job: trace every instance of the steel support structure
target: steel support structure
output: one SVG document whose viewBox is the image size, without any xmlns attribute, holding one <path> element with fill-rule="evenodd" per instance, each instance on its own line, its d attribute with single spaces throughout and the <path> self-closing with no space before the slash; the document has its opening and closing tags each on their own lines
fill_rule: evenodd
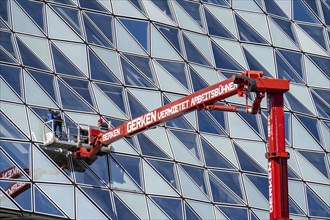
<svg viewBox="0 0 330 220">
<path fill-rule="evenodd" d="M 285 132 L 283 98 L 283 93 L 281 92 L 275 93 L 271 92 L 267 94 L 268 110 L 268 152 L 266 153 L 266 157 L 268 160 L 268 174 L 270 219 L 273 220 L 289 220 L 289 216 L 288 189 L 288 171 L 287 162 L 289 155 L 285 148 Z"/>
</svg>

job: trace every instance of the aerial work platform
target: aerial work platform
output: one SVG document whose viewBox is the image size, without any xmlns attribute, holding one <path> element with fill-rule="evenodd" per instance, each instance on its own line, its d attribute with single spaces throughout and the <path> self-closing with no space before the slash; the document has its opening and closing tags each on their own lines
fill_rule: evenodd
<svg viewBox="0 0 330 220">
<path fill-rule="evenodd" d="M 43 142 L 45 147 L 50 148 L 56 149 L 59 151 L 69 151 L 74 152 L 80 148 L 86 148 L 87 150 L 92 148 L 92 144 L 90 141 L 91 132 L 94 132 L 93 136 L 94 135 L 101 132 L 99 128 L 100 127 L 83 124 L 79 124 L 72 126 L 66 126 L 62 124 L 60 129 L 59 126 L 55 126 L 56 120 L 50 120 L 44 123 L 44 133 L 43 138 L 44 138 Z M 101 153 L 110 153 L 110 145 L 101 147 Z"/>
</svg>

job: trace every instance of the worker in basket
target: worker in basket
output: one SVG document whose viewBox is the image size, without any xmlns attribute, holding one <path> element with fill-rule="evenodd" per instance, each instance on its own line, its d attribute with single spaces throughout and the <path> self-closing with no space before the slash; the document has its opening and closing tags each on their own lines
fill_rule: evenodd
<svg viewBox="0 0 330 220">
<path fill-rule="evenodd" d="M 88 144 L 89 142 L 89 131 L 80 127 L 79 130 L 80 135 L 80 139 L 81 143 L 83 143 Z"/>
<path fill-rule="evenodd" d="M 100 117 L 98 121 L 98 127 L 99 127 L 101 132 L 104 132 L 108 130 L 108 124 L 106 122 L 105 123 L 101 117 Z"/>
<path fill-rule="evenodd" d="M 55 135 L 55 136 L 61 140 L 62 138 L 62 126 L 63 120 L 59 111 L 54 110 L 50 109 L 48 109 L 47 119 L 50 121 L 52 121 L 52 128 Z M 59 132 L 56 131 L 58 130 Z"/>
</svg>

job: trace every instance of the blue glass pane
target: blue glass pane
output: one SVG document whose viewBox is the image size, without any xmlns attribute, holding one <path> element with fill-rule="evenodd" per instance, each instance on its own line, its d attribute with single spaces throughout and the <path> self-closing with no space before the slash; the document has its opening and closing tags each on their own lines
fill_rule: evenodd
<svg viewBox="0 0 330 220">
<path fill-rule="evenodd" d="M 149 40 L 148 29 L 148 22 L 143 22 L 138 20 L 124 19 L 119 19 L 124 25 L 128 30 L 143 47 L 148 51 L 148 44 Z"/>
<path fill-rule="evenodd" d="M 35 195 L 34 197 L 35 205 L 35 210 L 36 212 L 45 213 L 53 215 L 61 216 L 65 217 L 61 212 L 46 196 L 36 187 L 34 187 L 34 191 Z"/>
<path fill-rule="evenodd" d="M 307 126 L 307 130 L 312 133 L 315 138 L 321 143 L 321 139 L 319 134 L 318 121 L 316 118 L 312 118 L 300 115 L 296 115 L 304 125 L 306 128 Z"/>
<path fill-rule="evenodd" d="M 241 117 L 245 119 L 245 120 L 253 129 L 259 133 L 259 135 L 261 135 L 261 131 L 260 131 L 258 126 L 257 115 L 249 114 L 242 113 L 244 114 L 238 113 Z"/>
<path fill-rule="evenodd" d="M 135 157 L 127 156 L 116 154 L 112 154 L 112 155 L 119 163 L 130 175 L 139 185 L 140 186 L 142 187 L 141 178 L 142 174 L 140 173 L 141 167 L 141 162 L 140 158 Z"/>
<path fill-rule="evenodd" d="M 230 219 L 248 219 L 248 214 L 247 209 L 239 208 L 235 208 L 220 206 L 216 206 L 219 207 L 222 212 Z"/>
<path fill-rule="evenodd" d="M 298 43 L 294 34 L 294 32 L 292 28 L 292 24 L 294 24 L 290 21 L 279 19 L 280 18 L 271 17 L 280 27 L 294 42 Z"/>
<path fill-rule="evenodd" d="M 291 178 L 296 179 L 300 179 L 300 177 L 294 172 L 292 168 L 288 167 L 288 177 Z"/>
<path fill-rule="evenodd" d="M 182 115 L 181 117 L 180 117 L 173 119 L 170 120 L 166 122 L 166 126 L 169 127 L 176 128 L 180 128 L 189 130 L 193 130 L 191 126 L 183 117 Z"/>
<path fill-rule="evenodd" d="M 212 41 L 212 47 L 214 55 L 215 63 L 216 61 L 216 67 L 219 68 L 234 70 L 242 70 L 242 68 L 235 62 L 233 58 L 232 58 L 223 50 L 219 47 Z"/>
<path fill-rule="evenodd" d="M 140 116 L 148 112 L 148 110 L 144 107 L 129 93 L 127 93 L 128 95 L 128 100 L 131 107 L 130 109 L 131 111 L 132 118 L 135 118 Z"/>
<path fill-rule="evenodd" d="M 149 159 L 147 161 L 166 179 L 174 188 L 178 189 L 180 187 L 178 187 L 175 175 L 176 172 L 175 167 L 173 162 L 157 160 L 153 160 Z"/>
<path fill-rule="evenodd" d="M 104 168 L 108 166 L 108 164 L 107 155 L 103 155 L 101 156 L 99 155 L 97 159 L 93 163 L 89 165 L 89 168 L 99 177 L 103 180 L 104 180 L 105 183 L 109 183 L 110 177 L 109 179 L 109 174 L 108 169 Z M 70 126 L 68 122 L 70 122 L 71 121 L 67 120 L 66 121 L 67 126 Z"/>
<path fill-rule="evenodd" d="M 241 204 L 241 202 L 231 193 L 211 175 L 209 175 L 210 184 L 213 197 L 213 201 L 219 203 L 237 204 Z"/>
<path fill-rule="evenodd" d="M 51 46 L 54 59 L 55 68 L 57 73 L 61 73 L 69 75 L 78 76 L 83 76 L 83 74 L 70 62 L 68 58 L 66 58 L 64 54 L 61 53 L 59 49 L 58 49 L 52 44 Z"/>
<path fill-rule="evenodd" d="M 75 79 L 62 77 L 63 80 L 72 88 L 81 96 L 91 105 L 93 106 L 93 102 L 90 94 L 89 87 L 89 81 Z"/>
<path fill-rule="evenodd" d="M 0 141 L 0 146 L 4 149 L 6 153 L 10 155 L 19 166 L 23 169 L 28 169 L 29 171 L 30 165 L 30 144 L 28 143 L 14 142 L 4 141 Z M 1 125 L 3 125 L 2 121 L 1 120 Z M 0 131 L 3 131 L 3 129 L 0 129 Z M 4 118 L 2 115 L 1 118 Z M 28 170 L 27 173 L 29 173 Z"/>
<path fill-rule="evenodd" d="M 8 32 L 0 31 L 0 45 L 15 58 L 17 59 L 17 56 L 16 56 L 13 44 L 12 37 L 11 39 L 12 34 Z"/>
<path fill-rule="evenodd" d="M 161 11 L 174 20 L 169 6 L 167 1 L 151 0 L 151 1 L 161 9 Z"/>
<path fill-rule="evenodd" d="M 324 29 L 325 28 L 321 27 L 313 26 L 300 24 L 300 27 L 312 37 L 315 41 L 316 42 L 320 45 L 326 50 L 327 50 L 326 43 L 323 33 Z"/>
<path fill-rule="evenodd" d="M 153 88 L 152 84 L 146 79 L 135 69 L 128 63 L 125 59 L 121 58 L 122 69 L 126 84 L 142 87 L 149 87 Z"/>
<path fill-rule="evenodd" d="M 2 19 L 8 23 L 9 23 L 9 16 L 8 18 L 9 7 L 8 0 L 2 0 L 1 3 L 0 12 L 0 16 Z"/>
<path fill-rule="evenodd" d="M 126 112 L 123 97 L 124 99 L 124 92 L 122 87 L 97 83 L 97 85 L 112 101 L 124 112 Z"/>
<path fill-rule="evenodd" d="M 221 127 L 224 131 L 226 127 L 225 118 L 225 116 L 223 111 L 209 111 L 209 113 L 213 116 L 210 118 L 214 117 L 215 121 L 219 124 L 220 124 Z"/>
<path fill-rule="evenodd" d="M 54 84 L 54 75 L 51 75 L 47 74 L 37 71 L 32 70 L 28 70 L 28 71 L 33 77 L 42 87 L 42 88 L 46 90 L 49 95 L 55 100 L 56 100 Z"/>
<path fill-rule="evenodd" d="M 253 212 L 251 210 L 251 213 L 250 220 L 259 220 Z"/>
<path fill-rule="evenodd" d="M 303 213 L 298 207 L 292 199 L 293 198 L 289 197 L 289 213 L 292 214 L 299 214 L 303 215 Z"/>
<path fill-rule="evenodd" d="M 19 3 L 28 14 L 37 24 L 41 29 L 45 31 L 44 18 L 44 4 L 42 3 L 31 1 L 21 0 L 16 1 Z"/>
<path fill-rule="evenodd" d="M 218 4 L 219 5 L 228 7 L 229 3 L 228 4 L 227 0 L 202 0 L 202 1 L 207 3 Z"/>
<path fill-rule="evenodd" d="M 177 1 L 188 14 L 203 28 L 204 27 L 200 14 L 200 4 L 198 3 L 190 2 L 182 0 L 179 0 Z"/>
<path fill-rule="evenodd" d="M 304 83 L 302 81 L 289 66 L 276 52 L 276 60 L 277 64 L 278 78 L 283 79 L 287 79 L 291 81 L 292 82 L 300 83 L 300 84 Z"/>
<path fill-rule="evenodd" d="M 115 219 L 115 217 L 112 208 L 112 203 L 110 197 L 109 191 L 93 188 L 81 187 L 81 188 L 88 196 L 91 199 L 107 214 L 110 218 Z"/>
<path fill-rule="evenodd" d="M 308 114 L 311 115 L 313 115 L 314 114 L 310 111 L 298 100 L 289 92 L 285 93 L 284 95 L 287 99 L 288 103 L 289 103 L 292 110 L 295 111 Z"/>
<path fill-rule="evenodd" d="M 330 23 L 330 10 L 326 5 L 326 4 L 321 1 L 321 5 L 323 12 L 324 18 L 326 25 L 328 25 L 329 27 Z"/>
<path fill-rule="evenodd" d="M 209 34 L 212 35 L 218 36 L 226 38 L 233 39 L 233 37 L 227 29 L 207 10 L 203 10 L 205 11 L 205 17 L 207 22 Z"/>
<path fill-rule="evenodd" d="M 243 46 L 243 48 L 245 55 L 246 59 L 251 70 L 258 70 L 263 72 L 265 77 L 273 78 L 272 75 L 259 63 Z"/>
<path fill-rule="evenodd" d="M 185 147 L 199 159 L 200 159 L 198 147 L 196 141 L 197 143 L 197 138 L 196 134 L 193 133 L 183 132 L 175 130 L 171 130 L 171 131 L 184 145 Z"/>
<path fill-rule="evenodd" d="M 142 154 L 155 157 L 165 158 L 169 159 L 168 158 L 164 152 L 162 151 L 151 141 L 143 134 L 138 134 L 137 137 L 138 138 L 140 147 Z"/>
<path fill-rule="evenodd" d="M 179 41 L 179 29 L 163 25 L 159 24 L 156 24 L 156 25 L 161 32 L 168 40 L 179 52 L 181 51 Z M 157 2 L 164 2 L 166 1 L 162 1 L 156 0 Z"/>
<path fill-rule="evenodd" d="M 196 183 L 199 187 L 199 188 L 203 190 L 206 195 L 207 193 L 206 186 L 204 178 L 204 169 L 202 168 L 194 167 L 182 164 L 181 166 Z"/>
<path fill-rule="evenodd" d="M 286 14 L 282 11 L 282 9 L 273 1 L 275 0 L 266 0 L 268 1 L 264 1 L 264 3 L 266 7 L 267 12 L 272 13 L 272 14 L 287 18 Z"/>
<path fill-rule="evenodd" d="M 267 44 L 267 42 L 252 29 L 254 28 L 251 27 L 246 23 L 240 17 L 235 14 L 236 21 L 240 38 L 240 40 L 244 41 L 260 43 Z"/>
<path fill-rule="evenodd" d="M 250 171 L 252 172 L 265 173 L 265 172 L 260 166 L 241 149 L 234 143 L 234 147 L 240 164 L 242 170 Z"/>
<path fill-rule="evenodd" d="M 75 9 L 71 8 L 62 7 L 53 5 L 52 6 L 55 10 L 61 17 L 62 18 L 76 31 L 77 31 L 78 34 L 82 35 L 81 28 L 79 20 L 79 11 Z"/>
<path fill-rule="evenodd" d="M 251 175 L 247 175 L 247 176 L 249 179 L 255 186 L 263 195 L 268 201 L 269 196 L 268 181 L 268 177 L 260 176 Z"/>
<path fill-rule="evenodd" d="M 291 127 L 292 129 L 291 124 L 291 115 L 290 113 L 286 113 L 285 111 L 284 115 L 285 131 L 285 135 L 286 141 L 287 139 L 289 143 L 292 143 L 291 130 L 292 130 Z M 264 136 L 267 137 L 269 136 Z"/>
<path fill-rule="evenodd" d="M 139 151 L 138 148 L 137 139 L 136 141 L 137 137 L 135 136 L 131 136 L 133 137 L 126 137 L 125 139 L 132 147 L 138 151 Z M 121 125 L 122 125 L 123 121 L 122 120 L 119 125 L 118 123 L 117 125 L 113 123 L 112 122 L 116 120 L 111 119 L 111 123 L 112 123 L 114 127 Z"/>
<path fill-rule="evenodd" d="M 93 188 L 81 187 L 81 188 L 88 196 L 91 199 L 112 219 L 115 219 L 114 213 L 112 208 L 112 204 L 109 192 L 110 191 Z"/>
<path fill-rule="evenodd" d="M 201 141 L 205 159 L 206 166 L 211 167 L 225 168 L 230 169 L 234 169 L 234 167 L 227 161 L 223 155 L 222 155 L 207 143 L 203 138 L 202 141 Z"/>
<path fill-rule="evenodd" d="M 152 198 L 161 208 L 161 209 L 165 211 L 171 219 L 183 219 L 182 212 L 182 204 L 180 199 L 174 199 L 158 197 L 152 197 Z"/>
<path fill-rule="evenodd" d="M 308 209 L 309 207 L 309 214 L 312 216 L 317 216 L 324 217 L 329 219 L 330 217 L 330 210 L 329 206 L 328 206 L 321 201 L 309 187 L 306 187 L 307 195 Z"/>
<path fill-rule="evenodd" d="M 312 92 L 312 96 L 317 110 L 320 116 L 325 118 L 329 118 L 330 116 L 330 110 L 329 105 L 325 104 L 324 101 L 323 101 L 318 97 L 314 94 Z"/>
<path fill-rule="evenodd" d="M 220 179 L 223 183 L 225 183 L 227 187 L 228 187 L 234 192 L 243 200 L 243 195 L 240 183 L 240 174 L 235 172 L 228 172 L 212 170 L 212 173 L 216 175 L 216 177 Z"/>
<path fill-rule="evenodd" d="M 112 73 L 97 57 L 90 49 L 89 51 L 89 55 L 90 63 L 89 61 L 90 66 L 90 70 L 91 78 L 93 79 L 105 81 L 107 82 L 111 82 L 118 83 L 117 79 L 115 77 Z"/>
<path fill-rule="evenodd" d="M 209 85 L 197 74 L 194 70 L 190 68 L 190 73 L 193 86 L 195 92 L 204 88 L 208 87 Z"/>
<path fill-rule="evenodd" d="M 225 71 L 221 70 L 223 71 L 219 71 L 226 79 L 230 78 L 235 75 L 239 74 L 239 71 L 238 73 L 234 73 Z"/>
<path fill-rule="evenodd" d="M 23 140 L 26 139 L 18 130 L 12 123 L 10 123 L 8 119 L 0 112 L 0 129 L 0 137 L 8 138 L 23 139 Z"/>
<path fill-rule="evenodd" d="M 76 183 L 80 183 L 89 185 L 98 186 L 104 186 L 104 182 L 103 184 L 98 178 L 91 170 L 87 168 L 87 166 L 80 161 L 78 160 L 74 160 L 74 171 Z"/>
<path fill-rule="evenodd" d="M 80 6 L 84 8 L 91 9 L 104 12 L 108 12 L 96 1 L 84 0 L 79 0 L 80 4 Z"/>
<path fill-rule="evenodd" d="M 288 63 L 292 66 L 293 70 L 294 70 L 298 73 L 301 78 L 303 78 L 302 61 L 302 54 L 284 50 L 279 50 L 280 54 L 286 59 Z"/>
<path fill-rule="evenodd" d="M 127 54 L 124 54 L 129 60 L 130 61 L 144 74 L 153 82 L 156 83 L 156 82 L 152 74 L 152 71 L 150 67 L 150 59 L 147 57 L 136 56 Z"/>
<path fill-rule="evenodd" d="M 329 164 L 326 161 L 326 154 L 317 152 L 300 151 L 298 152 L 302 155 L 315 167 L 325 176 L 328 178 L 329 178 L 329 175 L 327 169 L 327 165 L 329 168 Z"/>
<path fill-rule="evenodd" d="M 109 164 L 110 180 L 110 184 L 112 185 L 117 183 L 121 184 L 125 184 L 125 178 L 127 177 L 129 181 L 133 181 L 131 182 L 134 183 L 134 182 L 118 164 L 112 157 L 109 157 Z M 137 185 L 133 184 L 134 185 L 135 190 L 136 189 L 138 188 Z M 124 176 L 127 175 L 126 177 Z"/>
<path fill-rule="evenodd" d="M 306 22 L 319 23 L 319 22 L 316 18 L 312 13 L 301 0 L 296 0 L 294 1 L 293 2 L 293 17 L 295 20 L 302 21 Z"/>
<path fill-rule="evenodd" d="M 117 215 L 117 219 L 123 219 L 136 220 L 134 219 L 138 220 L 140 218 L 138 218 L 130 211 L 131 210 L 127 208 L 117 197 L 118 196 L 114 196 L 114 198 L 116 209 Z"/>
<path fill-rule="evenodd" d="M 185 212 L 186 210 L 185 215 L 187 220 L 198 220 L 202 218 L 198 217 L 198 216 L 185 202 Z"/>
<path fill-rule="evenodd" d="M 62 105 L 64 109 L 69 109 L 74 110 L 91 112 L 92 111 L 90 107 L 89 107 L 79 98 L 71 91 L 60 81 L 58 81 L 59 88 L 60 90 Z"/>
<path fill-rule="evenodd" d="M 317 1 L 313 0 L 304 0 L 305 4 L 306 2 L 307 4 L 314 12 L 316 14 L 320 17 L 320 14 L 318 12 L 317 6 L 318 8 L 317 4 Z"/>
<path fill-rule="evenodd" d="M 50 2 L 54 2 L 64 4 L 71 5 L 75 5 L 69 0 L 47 0 Z"/>
<path fill-rule="evenodd" d="M 166 122 L 166 126 L 169 127 L 176 128 L 180 128 L 188 130 L 193 130 L 191 126 L 183 116 L 179 117 L 178 117 L 170 120 Z"/>
<path fill-rule="evenodd" d="M 315 92 L 316 92 L 317 95 L 322 98 L 325 102 L 326 103 L 330 103 L 330 99 L 329 90 L 325 90 L 319 89 L 314 88 L 314 89 L 311 90 Z"/>
<path fill-rule="evenodd" d="M 10 196 L 16 201 L 14 202 L 16 202 L 21 206 L 23 210 L 27 210 L 32 211 L 32 207 L 31 200 L 32 202 L 31 195 L 31 184 L 27 182 L 23 182 L 3 181 L 0 180 L 0 187 L 5 191 L 8 189 L 12 187 L 13 188 L 21 187 L 21 189 Z"/>
<path fill-rule="evenodd" d="M 140 11 L 144 12 L 143 7 L 142 7 L 140 2 L 138 1 L 140 0 L 128 0 L 137 7 Z"/>
<path fill-rule="evenodd" d="M 48 115 L 47 117 L 48 111 L 49 110 L 45 108 L 31 107 L 31 108 L 36 115 L 38 115 L 42 120 L 47 121 L 48 121 Z"/>
<path fill-rule="evenodd" d="M 0 19 L 0 28 L 7 30 L 8 29 L 4 22 Z M 2 9 L 1 7 L 0 11 Z"/>
<path fill-rule="evenodd" d="M 33 67 L 40 69 L 46 70 L 50 70 L 49 69 L 45 64 L 44 65 L 38 57 L 32 53 L 30 49 L 29 49 L 24 45 L 22 41 L 17 38 L 17 43 L 21 56 L 24 65 L 25 65 Z"/>
<path fill-rule="evenodd" d="M 330 59 L 326 57 L 322 58 L 324 57 L 319 57 L 311 55 L 309 55 L 309 56 L 320 69 L 329 77 L 330 77 L 330 67 L 329 69 L 330 63 Z"/>
<path fill-rule="evenodd" d="M 88 19 L 86 15 L 83 16 L 83 17 L 85 28 L 87 39 L 87 40 L 89 43 L 93 43 L 97 45 L 108 47 L 112 48 L 112 46 L 103 35 L 101 35 L 97 29 L 93 26 L 92 22 Z"/>
<path fill-rule="evenodd" d="M 199 123 L 198 122 L 199 127 L 199 131 L 204 132 L 216 134 L 225 135 L 224 131 L 219 127 L 217 125 L 210 117 L 205 111 L 198 111 L 197 114 L 198 119 Z"/>
<path fill-rule="evenodd" d="M 184 34 L 183 36 L 183 39 L 186 51 L 187 57 L 188 60 L 192 62 L 198 63 L 203 65 L 210 66 L 210 65 L 204 57 L 192 43 L 187 38 Z"/>
<path fill-rule="evenodd" d="M 86 13 L 88 16 L 93 22 L 101 31 L 111 42 L 112 43 L 113 43 L 112 30 L 112 17 L 110 16 L 103 15 L 99 14 L 86 12 Z"/>
<path fill-rule="evenodd" d="M 9 63 L 17 64 L 15 60 L 5 53 L 3 49 L 0 48 L 0 62 L 4 62 Z"/>
<path fill-rule="evenodd" d="M 189 89 L 188 83 L 185 72 L 185 64 L 183 63 L 174 62 L 158 60 L 156 61 L 161 64 L 170 74 L 174 77 L 183 85 L 188 89 Z"/>
</svg>

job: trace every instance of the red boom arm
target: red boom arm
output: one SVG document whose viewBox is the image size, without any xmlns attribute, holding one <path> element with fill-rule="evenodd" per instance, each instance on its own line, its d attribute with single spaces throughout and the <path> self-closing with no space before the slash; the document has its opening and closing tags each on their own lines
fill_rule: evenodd
<svg viewBox="0 0 330 220">
<path fill-rule="evenodd" d="M 161 124 L 169 120 L 182 115 L 198 109 L 202 109 L 206 106 L 211 104 L 217 101 L 222 100 L 235 94 L 237 94 L 238 89 L 238 85 L 234 83 L 235 79 L 235 75 L 233 77 L 198 91 L 159 108 L 156 109 L 143 115 L 124 123 L 123 124 L 104 133 L 99 133 L 94 142 L 93 148 L 89 150 L 82 148 L 75 152 L 76 157 L 94 157 L 102 146 L 106 146 L 123 137 L 128 137 Z M 98 132 L 94 130 L 94 135 Z"/>
</svg>

